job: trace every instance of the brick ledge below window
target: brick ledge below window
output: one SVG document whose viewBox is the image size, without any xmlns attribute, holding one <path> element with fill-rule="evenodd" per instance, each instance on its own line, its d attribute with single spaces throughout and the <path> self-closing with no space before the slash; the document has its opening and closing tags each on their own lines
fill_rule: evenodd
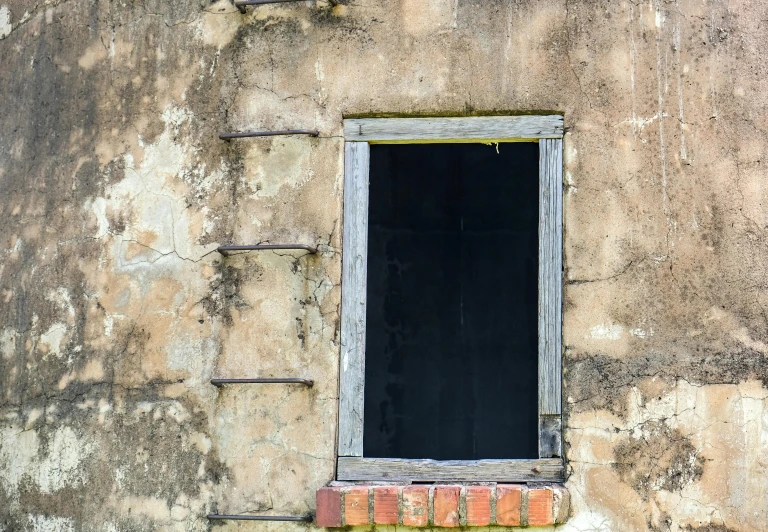
<svg viewBox="0 0 768 532">
<path fill-rule="evenodd" d="M 373 524 L 419 527 L 499 526 L 542 526 L 563 523 L 569 515 L 570 499 L 567 489 L 561 484 L 527 486 L 523 484 L 471 485 L 389 485 L 326 487 L 317 490 L 317 505 L 316 524 L 322 527 L 363 526 Z"/>
</svg>

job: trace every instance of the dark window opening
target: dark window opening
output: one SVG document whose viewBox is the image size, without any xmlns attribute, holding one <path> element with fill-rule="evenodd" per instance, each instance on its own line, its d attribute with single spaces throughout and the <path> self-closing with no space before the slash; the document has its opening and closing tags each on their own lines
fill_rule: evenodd
<svg viewBox="0 0 768 532">
<path fill-rule="evenodd" d="M 504 143 L 497 145 L 467 144 L 371 145 L 370 173 L 364 436 L 364 457 L 452 460 L 538 458 L 537 376 L 538 196 L 538 143 Z"/>
</svg>

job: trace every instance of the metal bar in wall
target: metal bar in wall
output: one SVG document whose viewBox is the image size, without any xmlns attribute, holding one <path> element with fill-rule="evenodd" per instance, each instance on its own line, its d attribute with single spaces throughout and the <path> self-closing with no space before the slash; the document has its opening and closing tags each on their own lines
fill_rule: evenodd
<svg viewBox="0 0 768 532">
<path fill-rule="evenodd" d="M 302 244 L 276 244 L 272 245 L 264 244 L 258 244 L 256 245 L 226 245 L 218 247 L 216 251 L 225 256 L 234 251 L 270 250 L 304 250 L 312 254 L 317 253 L 317 248 Z"/>
<path fill-rule="evenodd" d="M 312 522 L 314 517 L 310 515 L 304 516 L 266 516 L 244 515 L 209 514 L 205 517 L 210 520 L 239 520 L 262 521 L 302 522 Z"/>
<path fill-rule="evenodd" d="M 220 378 L 218 379 L 211 379 L 211 384 L 218 387 L 227 384 L 301 384 L 310 387 L 314 386 L 314 381 L 312 380 L 300 378 Z"/>
<path fill-rule="evenodd" d="M 242 14 L 246 12 L 245 7 L 248 6 L 254 6 L 266 4 L 281 3 L 290 2 L 305 1 L 307 0 L 239 0 L 234 2 L 234 4 Z M 332 7 L 338 5 L 338 0 L 327 0 Z"/>
<path fill-rule="evenodd" d="M 281 136 L 292 135 L 301 135 L 318 136 L 320 131 L 314 130 L 280 130 L 278 131 L 257 131 L 243 132 L 221 133 L 219 135 L 219 139 L 229 141 L 233 139 L 256 137 Z"/>
</svg>

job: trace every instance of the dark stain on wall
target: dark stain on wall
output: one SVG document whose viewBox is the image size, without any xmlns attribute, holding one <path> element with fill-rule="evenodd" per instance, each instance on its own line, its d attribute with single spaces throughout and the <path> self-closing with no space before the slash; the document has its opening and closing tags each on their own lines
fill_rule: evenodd
<svg viewBox="0 0 768 532">
<path fill-rule="evenodd" d="M 736 384 L 752 379 L 759 380 L 768 388 L 768 356 L 755 350 L 734 345 L 725 350 L 707 350 L 702 347 L 689 354 L 669 355 L 648 350 L 644 355 L 626 359 L 619 359 L 599 354 L 576 359 L 565 357 L 565 395 L 569 398 L 567 408 L 570 413 L 594 410 L 608 410 L 617 415 L 624 415 L 626 411 L 626 392 L 644 379 L 659 378 L 671 388 L 679 379 L 694 385 L 725 384 Z"/>
<path fill-rule="evenodd" d="M 694 526 L 687 526 L 681 529 L 685 532 L 738 532 L 737 530 L 724 526 L 726 525 L 712 524 L 704 524 L 706 525 Z"/>
<path fill-rule="evenodd" d="M 233 326 L 232 309 L 240 309 L 248 306 L 240 293 L 240 289 L 243 283 L 253 280 L 257 280 L 262 276 L 263 268 L 253 258 L 245 257 L 241 267 L 235 267 L 226 261 L 233 259 L 225 259 L 217 263 L 217 274 L 210 284 L 210 295 L 200 301 L 207 314 L 212 317 L 220 319 L 227 326 Z"/>
<path fill-rule="evenodd" d="M 632 436 L 627 440 L 617 445 L 614 450 L 615 463 L 614 468 L 622 480 L 628 484 L 646 500 L 653 491 L 661 490 L 673 492 L 682 490 L 686 485 L 699 479 L 703 472 L 703 463 L 691 441 L 676 429 L 672 429 L 663 422 L 652 421 L 642 424 L 640 436 Z"/>
<path fill-rule="evenodd" d="M 192 440 L 194 433 L 206 433 L 208 426 L 207 413 L 193 402 L 183 398 L 170 399 L 163 397 L 163 385 L 131 389 L 105 384 L 96 384 L 72 401 L 55 399 L 44 404 L 49 412 L 56 412 L 45 419 L 38 419 L 33 426 L 40 436 L 39 457 L 51 456 L 55 449 L 52 445 L 53 432 L 45 427 L 68 427 L 92 449 L 77 467 L 82 479 L 49 493 L 42 491 L 34 478 L 27 474 L 23 475 L 19 487 L 19 515 L 54 515 L 73 518 L 78 523 L 87 522 L 97 516 L 101 522 L 119 520 L 120 510 L 106 503 L 111 493 L 119 492 L 139 499 L 165 501 L 169 511 L 181 498 L 199 498 L 202 485 L 212 486 L 226 480 L 231 474 L 218 458 L 215 447 L 203 453 Z M 96 405 L 106 397 L 117 407 L 100 418 L 95 408 L 83 408 L 86 404 Z M 135 520 L 126 523 L 125 531 L 138 524 Z M 21 530 L 11 525 L 8 530 Z"/>
</svg>

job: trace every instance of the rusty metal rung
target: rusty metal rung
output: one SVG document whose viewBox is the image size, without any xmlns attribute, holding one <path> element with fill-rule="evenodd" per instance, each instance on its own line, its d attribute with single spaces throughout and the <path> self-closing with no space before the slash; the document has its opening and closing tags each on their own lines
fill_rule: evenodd
<svg viewBox="0 0 768 532">
<path fill-rule="evenodd" d="M 242 520 L 265 521 L 278 521 L 301 522 L 312 522 L 313 519 L 313 515 L 301 516 L 265 516 L 243 515 L 208 514 L 206 519 L 213 520 Z"/>
<path fill-rule="evenodd" d="M 256 245 L 229 245 L 219 246 L 216 251 L 217 251 L 224 256 L 228 256 L 229 252 L 236 251 L 268 250 L 304 250 L 312 254 L 316 254 L 318 249 L 304 244 L 258 244 Z"/>
<path fill-rule="evenodd" d="M 297 378 L 233 378 L 229 379 L 225 378 L 219 379 L 211 379 L 211 384 L 217 387 L 220 387 L 225 384 L 301 384 L 311 388 L 314 384 L 314 381 L 309 379 Z"/>
<path fill-rule="evenodd" d="M 304 0 L 238 0 L 234 2 L 234 4 L 242 14 L 246 13 L 245 7 L 251 5 L 251 6 L 267 4 L 276 3 L 292 2 L 301 1 L 306 1 Z M 338 0 L 328 0 L 331 6 L 335 6 L 339 4 Z"/>
<path fill-rule="evenodd" d="M 219 139 L 229 141 L 233 139 L 243 138 L 275 136 L 296 135 L 307 135 L 316 137 L 320 134 L 318 130 L 306 130 L 303 129 L 299 130 L 289 130 L 267 131 L 251 131 L 243 132 L 221 133 L 219 135 Z"/>
</svg>

